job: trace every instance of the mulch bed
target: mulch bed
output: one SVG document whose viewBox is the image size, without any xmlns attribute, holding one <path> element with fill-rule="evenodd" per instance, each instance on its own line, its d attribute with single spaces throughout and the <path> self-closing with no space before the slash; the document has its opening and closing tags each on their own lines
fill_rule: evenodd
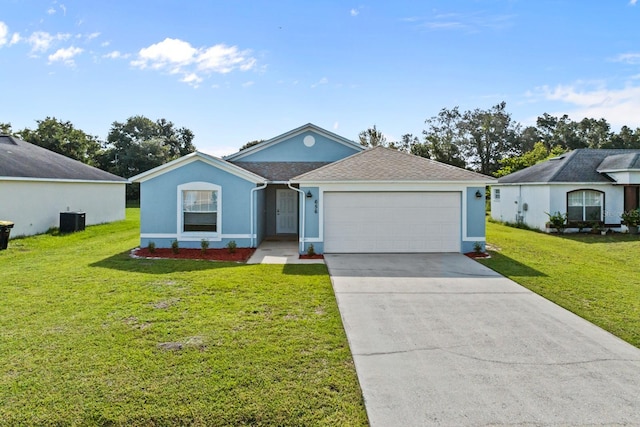
<svg viewBox="0 0 640 427">
<path fill-rule="evenodd" d="M 473 259 L 484 259 L 491 258 L 490 254 L 481 252 L 480 253 L 476 252 L 470 252 L 463 254 Z"/>
<path fill-rule="evenodd" d="M 321 254 L 308 255 L 306 254 L 301 254 L 300 256 L 299 254 L 299 259 L 322 259 L 325 257 Z"/>
<path fill-rule="evenodd" d="M 159 259 L 191 259 L 217 261 L 238 262 L 246 262 L 254 252 L 256 248 L 236 248 L 235 252 L 231 253 L 226 249 L 207 249 L 205 252 L 200 249 L 191 249 L 181 248 L 178 253 L 173 253 L 172 248 L 156 248 L 152 254 L 148 248 L 136 248 L 131 253 L 132 257 Z"/>
</svg>

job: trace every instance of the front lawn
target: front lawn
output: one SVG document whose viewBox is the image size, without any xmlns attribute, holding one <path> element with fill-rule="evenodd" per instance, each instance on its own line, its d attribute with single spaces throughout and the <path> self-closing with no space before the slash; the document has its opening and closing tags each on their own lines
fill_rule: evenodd
<svg viewBox="0 0 640 427">
<path fill-rule="evenodd" d="M 250 265 L 184 260 L 150 260 L 129 258 L 128 251 L 138 244 L 138 209 L 127 209 L 127 221 L 92 227 L 73 235 L 44 235 L 10 241 L 8 250 L 0 252 L 0 425 L 366 425 L 367 419 L 353 363 L 325 265 Z"/>
<path fill-rule="evenodd" d="M 480 262 L 548 299 L 605 329 L 640 348 L 640 237 L 617 234 L 604 236 L 580 234 L 551 235 L 518 229 L 490 222 L 487 225 L 487 242 L 498 249 L 490 251 L 492 258 Z"/>
</svg>

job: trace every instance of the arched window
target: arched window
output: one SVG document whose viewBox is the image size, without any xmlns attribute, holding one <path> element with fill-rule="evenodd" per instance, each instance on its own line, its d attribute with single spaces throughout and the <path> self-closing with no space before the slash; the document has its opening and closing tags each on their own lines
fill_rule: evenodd
<svg viewBox="0 0 640 427">
<path fill-rule="evenodd" d="M 598 221 L 602 221 L 603 215 L 604 193 L 594 190 L 578 190 L 567 193 L 567 212 L 569 221 L 582 221 L 587 222 Z"/>
</svg>

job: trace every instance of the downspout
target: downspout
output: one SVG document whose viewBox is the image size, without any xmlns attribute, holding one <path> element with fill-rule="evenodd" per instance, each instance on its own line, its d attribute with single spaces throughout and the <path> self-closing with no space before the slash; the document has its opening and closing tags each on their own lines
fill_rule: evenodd
<svg viewBox="0 0 640 427">
<path fill-rule="evenodd" d="M 292 187 L 290 181 L 288 181 L 287 184 L 289 188 L 296 191 L 302 195 L 302 201 L 301 206 L 302 214 L 300 230 L 299 245 L 299 253 L 304 253 L 304 240 L 305 218 L 305 213 L 306 209 L 304 204 L 305 196 L 305 192 L 297 188 Z"/>
<path fill-rule="evenodd" d="M 267 187 L 266 181 L 261 187 L 255 187 L 251 189 L 250 194 L 250 247 L 254 247 L 254 195 L 257 190 L 261 190 Z"/>
</svg>

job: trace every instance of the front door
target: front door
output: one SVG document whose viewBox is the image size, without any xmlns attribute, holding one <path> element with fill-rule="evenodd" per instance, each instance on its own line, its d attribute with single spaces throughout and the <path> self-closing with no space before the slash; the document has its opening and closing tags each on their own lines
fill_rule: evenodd
<svg viewBox="0 0 640 427">
<path fill-rule="evenodd" d="M 276 234 L 290 234 L 297 233 L 297 192 L 289 189 L 276 189 Z"/>
<path fill-rule="evenodd" d="M 640 205 L 640 201 L 639 186 L 624 186 L 624 211 L 629 211 L 638 209 Z"/>
</svg>

